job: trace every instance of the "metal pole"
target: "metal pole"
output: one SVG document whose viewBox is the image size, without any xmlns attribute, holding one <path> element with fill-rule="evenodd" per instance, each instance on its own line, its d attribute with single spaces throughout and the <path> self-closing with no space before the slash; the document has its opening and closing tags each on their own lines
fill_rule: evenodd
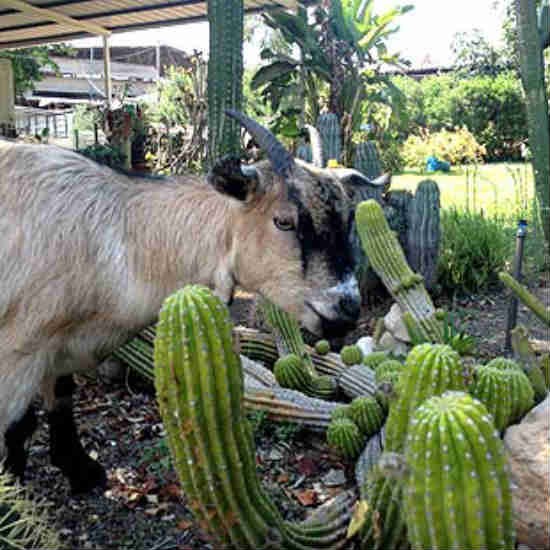
<svg viewBox="0 0 550 550">
<path fill-rule="evenodd" d="M 103 40 L 104 70 L 104 84 L 106 100 L 106 105 L 108 110 L 111 110 L 112 91 L 111 70 L 110 48 L 109 43 L 108 36 L 103 36 Z"/>
<path fill-rule="evenodd" d="M 522 219 L 518 221 L 518 227 L 516 235 L 516 248 L 514 268 L 514 277 L 519 283 L 521 279 L 521 273 L 524 245 L 524 240 L 527 234 L 527 221 Z M 512 354 L 511 337 L 511 331 L 515 328 L 517 320 L 518 300 L 514 293 L 512 295 L 509 302 L 504 352 L 508 356 Z"/>
</svg>

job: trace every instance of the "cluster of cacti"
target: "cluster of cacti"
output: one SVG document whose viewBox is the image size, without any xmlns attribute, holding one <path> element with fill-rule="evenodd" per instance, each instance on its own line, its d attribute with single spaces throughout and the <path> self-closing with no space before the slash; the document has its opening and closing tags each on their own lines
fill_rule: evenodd
<svg viewBox="0 0 550 550">
<path fill-rule="evenodd" d="M 407 465 L 410 470 L 407 475 L 404 502 L 409 540 L 414 549 L 475 549 L 508 550 L 515 546 L 510 488 L 503 446 L 491 418 L 483 404 L 462 392 L 448 392 L 440 396 L 432 397 L 417 408 L 410 424 L 405 456 Z"/>
<path fill-rule="evenodd" d="M 365 439 L 356 423 L 346 416 L 337 416 L 338 417 L 332 419 L 328 427 L 326 436 L 328 444 L 335 449 L 347 459 L 355 459 L 360 453 L 365 443 Z"/>
<path fill-rule="evenodd" d="M 294 354 L 290 354 L 279 358 L 275 363 L 273 372 L 277 381 L 282 387 L 298 390 L 302 390 L 311 385 L 312 377 L 311 373 L 305 368 L 304 363 L 301 358 Z"/>
<path fill-rule="evenodd" d="M 356 145 L 354 159 L 353 167 L 370 179 L 375 179 L 382 174 L 382 169 L 376 144 L 370 140 L 365 142 L 362 142 Z"/>
<path fill-rule="evenodd" d="M 442 342 L 442 328 L 441 323 L 436 317 L 436 310 L 431 299 L 424 286 L 422 277 L 414 273 L 408 265 L 401 247 L 395 235 L 390 229 L 380 205 L 375 200 L 368 200 L 359 204 L 356 210 L 356 219 L 357 229 L 363 246 L 372 266 L 403 312 L 408 314 L 413 321 L 417 331 L 422 337 L 424 341 L 433 342 Z"/>
<path fill-rule="evenodd" d="M 466 386 L 459 356 L 450 346 L 439 344 L 430 344 L 426 343 L 414 347 L 407 357 L 404 370 L 400 378 L 397 399 L 391 404 L 386 430 L 386 450 L 399 453 L 403 449 L 412 413 L 423 401 L 432 396 L 439 395 L 448 390 L 466 390 Z"/>
<path fill-rule="evenodd" d="M 208 0 L 208 14 L 210 42 L 209 46 L 208 79 L 208 155 L 210 164 L 224 155 L 231 154 L 238 155 L 240 151 L 240 126 L 238 122 L 225 116 L 225 109 L 241 110 L 242 99 L 243 56 L 242 51 L 244 10 L 242 1 L 232 2 L 226 2 L 222 0 Z"/>
<path fill-rule="evenodd" d="M 155 371 L 158 402 L 175 466 L 190 506 L 203 528 L 209 531 L 219 546 L 242 548 L 260 548 L 279 547 L 294 550 L 341 547 L 345 534 L 341 518 L 349 519 L 349 515 L 341 510 L 334 510 L 322 520 L 296 525 L 283 521 L 276 508 L 262 490 L 256 473 L 251 430 L 242 410 L 243 376 L 238 355 L 232 349 L 232 328 L 227 308 L 208 289 L 198 286 L 189 286 L 166 299 L 160 313 L 155 344 Z"/>
<path fill-rule="evenodd" d="M 326 355 L 330 350 L 330 344 L 328 340 L 324 339 L 323 339 L 316 342 L 314 348 L 316 352 L 320 355 Z"/>
<path fill-rule="evenodd" d="M 375 351 L 367 354 L 363 357 L 362 364 L 376 371 L 378 365 L 385 361 L 389 358 L 389 354 L 385 351 Z"/>
<path fill-rule="evenodd" d="M 342 148 L 341 141 L 341 132 L 340 123 L 336 114 L 332 113 L 327 113 L 319 115 L 316 126 L 321 136 L 323 146 L 323 151 L 326 162 L 333 159 L 339 162 L 341 157 L 341 152 Z"/>
<path fill-rule="evenodd" d="M 7 549 L 56 549 L 61 548 L 61 543 L 57 535 L 51 526 L 51 519 L 48 514 L 47 503 L 35 498 L 15 481 L 12 476 L 0 470 L 0 547 Z"/>
<path fill-rule="evenodd" d="M 368 438 L 376 433 L 381 429 L 385 419 L 385 414 L 375 398 L 366 396 L 354 399 L 349 406 L 349 417 L 358 427 L 363 436 Z"/>
<path fill-rule="evenodd" d="M 361 363 L 363 358 L 363 354 L 359 346 L 355 345 L 347 345 L 343 346 L 340 352 L 340 357 L 343 363 L 348 366 L 356 365 Z"/>
</svg>

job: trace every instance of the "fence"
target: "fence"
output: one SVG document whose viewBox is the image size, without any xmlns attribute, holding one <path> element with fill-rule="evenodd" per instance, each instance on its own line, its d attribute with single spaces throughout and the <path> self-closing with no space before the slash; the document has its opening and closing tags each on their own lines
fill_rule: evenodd
<svg viewBox="0 0 550 550">
<path fill-rule="evenodd" d="M 54 138 L 68 138 L 71 136 L 72 116 L 72 110 L 48 110 L 29 107 L 15 106 L 16 130 L 19 135 L 47 135 Z"/>
</svg>

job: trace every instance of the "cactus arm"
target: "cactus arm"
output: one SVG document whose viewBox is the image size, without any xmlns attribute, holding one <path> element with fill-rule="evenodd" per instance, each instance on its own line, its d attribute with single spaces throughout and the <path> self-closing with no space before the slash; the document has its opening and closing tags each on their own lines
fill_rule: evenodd
<svg viewBox="0 0 550 550">
<path fill-rule="evenodd" d="M 403 251 L 395 235 L 390 229 L 381 208 L 375 200 L 368 200 L 359 204 L 356 210 L 356 223 L 361 242 L 367 256 L 371 262 L 373 268 L 403 311 L 408 311 L 415 321 L 425 341 L 442 342 L 442 330 L 441 323 L 437 320 L 435 307 L 422 282 L 422 277 L 412 272 L 406 261 Z"/>
<path fill-rule="evenodd" d="M 518 297 L 523 304 L 527 307 L 545 324 L 550 327 L 550 312 L 538 298 L 530 292 L 514 278 L 506 272 L 500 272 L 499 275 L 500 280 Z"/>
</svg>

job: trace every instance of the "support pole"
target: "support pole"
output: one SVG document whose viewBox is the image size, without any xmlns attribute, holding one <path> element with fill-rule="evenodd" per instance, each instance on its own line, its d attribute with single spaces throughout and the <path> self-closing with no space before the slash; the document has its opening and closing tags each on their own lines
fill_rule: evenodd
<svg viewBox="0 0 550 550">
<path fill-rule="evenodd" d="M 110 111 L 112 106 L 112 93 L 111 70 L 110 48 L 109 43 L 108 36 L 103 36 L 104 65 L 104 85 L 106 100 L 106 105 L 108 110 Z"/>
</svg>

